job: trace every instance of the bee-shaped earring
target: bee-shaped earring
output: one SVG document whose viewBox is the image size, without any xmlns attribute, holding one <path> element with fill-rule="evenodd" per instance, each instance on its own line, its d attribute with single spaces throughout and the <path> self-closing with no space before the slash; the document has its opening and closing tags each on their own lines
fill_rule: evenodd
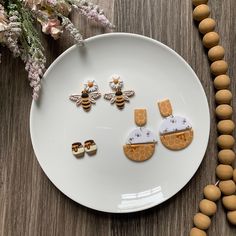
<svg viewBox="0 0 236 236">
<path fill-rule="evenodd" d="M 112 90 L 116 91 L 112 93 L 106 93 L 104 96 L 105 99 L 110 100 L 111 105 L 112 104 L 115 103 L 118 109 L 123 109 L 125 105 L 125 102 L 129 102 L 129 97 L 131 97 L 136 93 L 132 90 L 124 91 L 121 90 L 123 86 L 123 82 L 124 81 L 120 80 L 120 76 L 116 75 L 113 75 L 112 77 L 112 81 L 109 82 L 109 84 Z"/>
<path fill-rule="evenodd" d="M 72 95 L 68 98 L 72 101 L 76 103 L 76 106 L 78 106 L 82 105 L 83 108 L 86 112 L 90 110 L 91 108 L 91 104 L 95 104 L 96 103 L 95 99 L 98 99 L 101 95 L 100 91 L 99 93 L 98 90 L 98 86 L 94 80 L 92 81 L 88 81 L 88 82 L 84 84 L 84 89 L 81 93 L 81 95 Z"/>
</svg>

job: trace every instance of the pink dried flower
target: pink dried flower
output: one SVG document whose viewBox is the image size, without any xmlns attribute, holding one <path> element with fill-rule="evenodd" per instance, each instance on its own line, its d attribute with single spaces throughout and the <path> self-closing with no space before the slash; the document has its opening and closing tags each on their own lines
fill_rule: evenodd
<svg viewBox="0 0 236 236">
<path fill-rule="evenodd" d="M 33 12 L 35 16 L 42 26 L 42 32 L 46 34 L 50 34 L 54 39 L 58 39 L 63 32 L 62 28 L 61 23 L 58 19 L 59 18 L 55 15 L 50 14 L 48 11 L 44 10 L 45 11 L 38 10 L 34 10 Z"/>
<path fill-rule="evenodd" d="M 50 34 L 54 39 L 58 39 L 62 33 L 63 32 L 62 30 L 62 26 L 60 25 L 60 21 L 58 19 L 54 18 L 55 19 L 50 19 L 46 22 L 41 22 L 42 26 L 42 31 L 47 34 Z"/>
</svg>

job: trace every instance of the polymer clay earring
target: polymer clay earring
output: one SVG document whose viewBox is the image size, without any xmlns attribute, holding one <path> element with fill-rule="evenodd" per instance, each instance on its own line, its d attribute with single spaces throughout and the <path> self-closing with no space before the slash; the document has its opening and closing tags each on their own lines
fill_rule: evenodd
<svg viewBox="0 0 236 236">
<path fill-rule="evenodd" d="M 157 142 L 157 138 L 156 138 L 154 133 L 148 129 L 144 127 L 146 123 L 147 119 L 147 113 L 146 109 L 135 109 L 134 112 L 135 122 L 137 126 L 139 126 L 140 127 L 134 129 L 128 136 L 126 143 L 123 147 L 123 150 L 127 158 L 134 161 L 141 162 L 150 159 L 153 155 L 155 151 L 155 146 Z"/>
<path fill-rule="evenodd" d="M 96 154 L 97 150 L 97 146 L 95 142 L 93 141 L 95 140 L 88 140 L 84 142 L 84 144 L 85 152 L 89 154 L 89 155 L 93 155 Z"/>
<path fill-rule="evenodd" d="M 163 145 L 167 148 L 171 150 L 180 150 L 186 148 L 192 141 L 194 132 L 190 123 L 186 118 L 179 116 L 174 116 L 172 113 L 172 109 L 170 101 L 167 99 L 160 102 L 158 102 L 158 105 L 160 112 L 164 119 L 160 127 L 160 138 Z"/>
<path fill-rule="evenodd" d="M 73 143 L 72 146 L 72 151 L 73 155 L 77 156 L 75 157 L 80 157 L 84 156 L 85 150 L 83 146 L 80 142 L 75 142 L 77 143 Z"/>
<path fill-rule="evenodd" d="M 116 92 L 110 93 L 106 93 L 104 96 L 104 97 L 106 100 L 110 100 L 110 103 L 113 104 L 115 103 L 118 109 L 122 110 L 125 106 L 125 102 L 129 102 L 129 97 L 131 97 L 136 93 L 132 90 L 124 91 L 121 90 L 123 86 L 123 82 L 118 75 L 113 75 L 112 77 L 112 81 L 109 82 L 109 84 L 112 90 Z"/>
<path fill-rule="evenodd" d="M 82 157 L 83 157 L 85 152 L 89 155 L 93 155 L 96 154 L 97 148 L 97 146 L 95 142 L 93 141 L 95 140 L 87 140 L 83 143 L 85 144 L 83 146 L 82 143 L 78 142 L 72 144 L 72 151 L 73 155 L 77 157 L 77 158 Z"/>
<path fill-rule="evenodd" d="M 99 93 L 98 90 L 98 86 L 94 80 L 92 81 L 88 81 L 88 82 L 84 84 L 84 89 L 81 93 L 81 95 L 72 95 L 68 98 L 72 101 L 76 103 L 76 106 L 78 106 L 82 105 L 83 108 L 86 112 L 90 110 L 91 108 L 91 104 L 95 104 L 96 103 L 95 99 L 98 99 L 101 95 L 100 91 Z"/>
</svg>

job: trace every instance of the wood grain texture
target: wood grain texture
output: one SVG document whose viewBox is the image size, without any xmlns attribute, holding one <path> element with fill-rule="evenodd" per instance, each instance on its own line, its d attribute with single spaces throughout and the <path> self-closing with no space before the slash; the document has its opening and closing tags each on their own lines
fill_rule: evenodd
<svg viewBox="0 0 236 236">
<path fill-rule="evenodd" d="M 197 212 L 199 202 L 202 198 L 202 191 L 205 185 L 216 181 L 214 171 L 217 163 L 216 130 L 214 114 L 214 91 L 209 69 L 207 57 L 201 43 L 201 38 L 192 19 L 192 9 L 191 0 L 100 0 L 95 2 L 100 4 L 117 27 L 115 31 L 132 32 L 145 35 L 161 41 L 175 50 L 190 64 L 200 78 L 208 98 L 212 118 L 210 139 L 207 152 L 201 165 L 194 177 L 181 191 L 170 200 L 152 209 L 137 213 L 116 215 L 97 212 L 86 208 L 70 200 L 54 187 L 44 174 L 35 158 L 31 144 L 29 130 L 29 116 L 31 101 L 31 90 L 28 85 L 27 77 L 23 64 L 20 60 L 12 58 L 6 48 L 0 48 L 2 55 L 2 64 L 0 64 L 0 209 L 0 236 L 37 235 L 50 236 L 54 235 L 107 236 L 186 236 L 191 228 L 193 215 Z M 208 0 L 212 10 L 212 16 L 217 20 L 217 30 L 221 36 L 221 43 L 226 49 L 226 58 L 230 66 L 229 74 L 231 78 L 236 78 L 236 61 L 235 57 L 236 49 L 236 0 Z M 219 201 L 217 215 L 212 218 L 212 225 L 208 232 L 209 236 L 231 236 L 236 235 L 236 228 L 229 225 L 226 219 L 225 213 Z M 60 40 L 55 42 L 47 36 L 42 36 L 47 53 L 48 65 L 62 52 L 73 43 L 66 35 Z M 78 25 L 86 37 L 104 32 L 95 25 L 91 25 L 82 17 L 77 18 L 73 15 L 74 22 Z M 233 104 L 236 109 L 235 80 L 232 80 L 231 88 L 234 96 Z"/>
</svg>

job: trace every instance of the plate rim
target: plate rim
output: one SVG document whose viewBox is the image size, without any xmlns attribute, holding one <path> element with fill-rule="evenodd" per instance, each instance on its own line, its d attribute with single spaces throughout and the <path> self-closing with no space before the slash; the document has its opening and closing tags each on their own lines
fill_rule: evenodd
<svg viewBox="0 0 236 236">
<path fill-rule="evenodd" d="M 208 147 L 210 135 L 210 110 L 209 105 L 205 91 L 201 82 L 197 75 L 193 69 L 184 58 L 171 48 L 163 43 L 155 39 L 142 35 L 133 33 L 119 32 L 112 32 L 90 37 L 84 40 L 85 45 L 89 42 L 97 39 L 116 36 L 125 36 L 137 38 L 145 40 L 158 45 L 167 50 L 171 53 L 178 57 L 185 65 L 187 69 L 191 71 L 195 75 L 197 83 L 201 86 L 199 86 L 205 96 L 204 97 L 205 103 L 207 107 L 207 129 L 206 134 L 207 132 L 207 138 L 205 146 L 202 150 L 203 150 L 202 158 L 198 165 L 197 164 L 195 170 L 183 186 L 177 188 L 177 191 L 173 194 L 163 199 L 159 203 L 155 202 L 147 206 L 136 209 L 132 209 L 128 211 L 120 212 L 121 211 L 108 210 L 103 207 L 96 208 L 79 202 L 75 200 L 71 197 L 69 193 L 66 193 L 59 188 L 49 176 L 44 169 L 44 167 L 38 157 L 36 153 L 37 149 L 33 140 L 32 123 L 32 117 L 33 109 L 35 102 L 37 106 L 37 101 L 32 100 L 30 111 L 29 124 L 31 141 L 35 157 L 38 162 L 40 167 L 43 171 L 46 176 L 55 187 L 62 193 L 67 197 L 78 204 L 84 207 L 101 212 L 107 213 L 122 214 L 126 214 L 138 212 L 146 210 L 158 206 L 163 203 L 166 202 L 173 197 L 183 189 L 190 181 L 194 176 L 201 165 Z M 75 48 L 80 46 L 74 44 L 67 49 L 58 56 L 50 65 L 45 72 L 42 79 L 43 81 L 47 75 L 48 75 L 56 63 L 61 60 L 64 56 Z M 38 101 L 40 103 L 40 97 Z"/>
</svg>

